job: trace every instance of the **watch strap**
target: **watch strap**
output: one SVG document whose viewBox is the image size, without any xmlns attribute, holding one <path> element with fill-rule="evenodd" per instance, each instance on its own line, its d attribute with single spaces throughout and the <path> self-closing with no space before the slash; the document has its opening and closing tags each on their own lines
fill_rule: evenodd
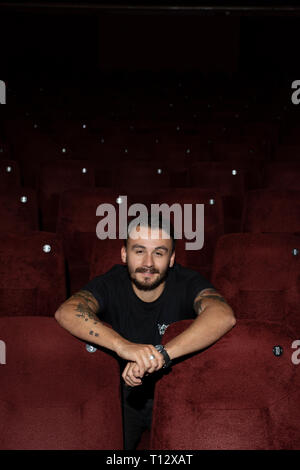
<svg viewBox="0 0 300 470">
<path fill-rule="evenodd" d="M 169 367 L 172 363 L 171 359 L 170 359 L 169 355 L 165 349 L 163 345 L 159 344 L 161 345 L 156 345 L 155 348 L 163 355 L 165 363 L 163 366 L 163 368 L 165 368 Z"/>
</svg>

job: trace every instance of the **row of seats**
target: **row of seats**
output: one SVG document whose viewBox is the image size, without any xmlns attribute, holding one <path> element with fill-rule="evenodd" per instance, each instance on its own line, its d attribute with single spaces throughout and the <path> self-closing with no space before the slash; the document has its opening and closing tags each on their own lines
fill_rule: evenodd
<svg viewBox="0 0 300 470">
<path fill-rule="evenodd" d="M 300 341 L 294 342 L 279 325 L 271 321 L 264 321 L 271 307 L 269 302 L 256 296 L 259 289 L 253 293 L 262 315 L 255 320 L 238 320 L 236 326 L 216 343 L 200 353 L 184 359 L 175 365 L 171 373 L 162 377 L 155 390 L 152 430 L 148 441 L 144 441 L 145 448 L 160 450 L 167 449 L 183 450 L 187 449 L 204 450 L 295 450 L 300 448 L 300 430 L 298 425 L 300 416 L 299 397 L 300 399 L 299 384 Z M 192 323 L 190 319 L 170 325 L 164 336 L 165 343 L 182 332 Z M 261 283 L 256 286 L 262 287 Z"/>
<path fill-rule="evenodd" d="M 263 165 L 250 161 L 225 163 L 217 162 L 204 162 L 195 164 L 185 168 L 178 165 L 171 167 L 164 163 L 159 167 L 152 164 L 147 166 L 139 165 L 131 161 L 118 166 L 113 170 L 106 168 L 102 168 L 87 160 L 57 160 L 44 163 L 37 172 L 37 182 L 32 186 L 37 187 L 38 203 L 41 214 L 41 227 L 48 231 L 55 231 L 60 197 L 65 190 L 98 187 L 98 183 L 104 182 L 100 187 L 110 189 L 116 194 L 134 196 L 137 202 L 149 203 L 149 199 L 153 198 L 153 192 L 171 191 L 176 194 L 179 188 L 189 188 L 192 195 L 198 189 L 205 189 L 219 193 L 223 200 L 225 220 L 228 224 L 226 231 L 238 231 L 242 209 L 242 201 L 246 191 L 256 189 L 278 189 L 300 190 L 300 163 L 275 163 Z M 0 163 L 0 180 L 1 194 L 21 187 L 20 169 L 17 162 L 3 159 Z"/>
<path fill-rule="evenodd" d="M 175 450 L 297 450 L 300 445 L 299 421 L 300 417 L 299 399 L 300 377 L 298 372 L 299 362 L 299 341 L 295 343 L 278 323 L 271 321 L 239 319 L 235 327 L 215 344 L 199 353 L 174 362 L 172 370 L 158 381 L 155 391 L 151 433 L 144 434 L 138 449 Z M 6 316 L 0 318 L 1 344 L 0 387 L 0 450 L 78 450 L 123 449 L 119 367 L 115 357 L 102 349 L 77 339 L 59 326 L 54 318 L 28 316 L 20 318 Z M 169 325 L 163 340 L 167 342 L 187 328 L 193 321 L 185 320 Z M 266 315 L 270 306 L 266 305 L 264 311 Z"/>
<path fill-rule="evenodd" d="M 233 159 L 226 162 L 212 161 L 208 162 L 176 161 L 173 154 L 173 160 L 163 159 L 159 162 L 140 163 L 129 158 L 120 162 L 116 161 L 109 164 L 101 161 L 97 162 L 85 159 L 78 160 L 66 159 L 56 159 L 41 163 L 36 162 L 36 176 L 31 175 L 32 185 L 27 185 L 24 173 L 18 162 L 13 160 L 0 160 L 0 182 L 2 188 L 7 189 L 13 186 L 18 186 L 23 182 L 24 186 L 42 190 L 47 183 L 46 193 L 53 193 L 68 189 L 72 187 L 97 186 L 111 187 L 115 189 L 140 190 L 147 183 L 147 188 L 190 187 L 203 186 L 207 187 L 217 183 L 218 179 L 224 179 L 224 184 L 230 185 L 231 180 L 241 179 L 241 185 L 247 189 L 257 189 L 261 187 L 276 188 L 299 189 L 299 177 L 300 167 L 298 161 L 272 162 L 259 162 L 254 159 L 246 159 L 239 161 Z M 26 171 L 30 168 L 29 163 Z"/>
<path fill-rule="evenodd" d="M 300 299 L 299 281 L 300 277 L 300 256 L 299 237 L 291 234 L 265 234 L 237 233 L 224 235 L 219 238 L 214 251 L 211 280 L 216 289 L 222 293 L 234 310 L 238 319 L 254 319 L 273 322 L 281 324 L 284 330 L 292 336 L 299 335 L 300 327 L 299 305 Z M 54 234 L 43 232 L 31 232 L 22 235 L 2 232 L 0 236 L 0 275 L 1 315 L 20 316 L 28 315 L 41 316 L 53 316 L 57 308 L 66 298 L 65 266 L 63 240 Z M 74 271 L 79 271 L 81 279 L 80 289 L 90 278 L 108 271 L 114 264 L 120 264 L 120 250 L 123 240 L 95 240 L 89 255 L 89 264 L 73 264 Z M 196 252 L 185 250 L 182 243 L 176 259 L 182 265 L 187 265 L 187 253 L 193 258 Z M 75 237 L 73 247 L 80 249 L 80 239 Z M 65 244 L 66 253 L 70 254 Z M 72 264 L 72 256 L 68 260 Z"/>
<path fill-rule="evenodd" d="M 102 204 L 110 204 L 116 215 L 116 237 L 118 233 L 120 212 L 128 214 L 128 209 L 133 203 L 140 202 L 145 203 L 144 198 L 132 197 L 123 197 L 113 191 L 102 189 L 80 189 L 63 192 L 61 197 L 57 216 L 52 206 L 49 202 L 49 217 L 42 222 L 48 222 L 49 226 L 54 228 L 63 241 L 70 274 L 72 292 L 83 282 L 89 270 L 91 251 L 96 235 L 97 224 L 103 219 L 97 213 L 97 208 Z M 210 279 L 213 253 L 218 239 L 221 235 L 228 233 L 228 216 L 226 227 L 225 221 L 224 200 L 219 193 L 214 191 L 183 188 L 173 192 L 161 192 L 149 197 L 146 207 L 150 214 L 151 208 L 148 203 L 167 204 L 170 208 L 175 204 L 179 204 L 180 213 L 175 222 L 180 225 L 184 237 L 183 217 L 186 203 L 192 207 L 192 220 L 194 229 L 196 221 L 196 204 L 204 204 L 204 245 L 202 249 L 197 251 L 186 251 L 178 239 L 178 255 L 183 257 L 188 266 L 201 272 Z M 229 197 L 225 202 L 232 205 L 226 210 L 235 217 L 237 231 L 258 233 L 281 232 L 299 235 L 300 231 L 299 202 L 299 191 L 281 190 L 253 190 L 245 193 L 244 198 L 239 201 L 240 207 L 233 204 Z M 12 231 L 25 232 L 29 230 L 38 230 L 38 210 L 35 190 L 23 190 L 19 189 L 0 196 L 2 203 L 0 210 L 2 223 L 1 231 Z M 170 212 L 171 219 L 174 223 L 174 214 Z M 238 214 L 232 211 L 238 207 Z"/>
<path fill-rule="evenodd" d="M 298 356 L 293 355 L 300 332 L 299 197 L 298 128 L 282 108 L 276 119 L 279 100 L 266 106 L 264 102 L 215 96 L 211 103 L 202 94 L 198 82 L 190 96 L 180 87 L 146 98 L 143 88 L 140 101 L 134 91 L 132 95 L 91 93 L 93 104 L 84 108 L 82 95 L 70 91 L 73 115 L 66 115 L 65 104 L 56 97 L 43 100 L 43 92 L 31 100 L 32 109 L 25 119 L 21 109 L 6 110 L 10 117 L 0 118 L 1 217 L 0 246 L 0 379 L 0 449 L 122 449 L 122 427 L 119 366 L 114 355 L 72 336 L 58 325 L 53 316 L 58 306 L 72 293 L 84 286 L 88 279 L 105 272 L 120 260 L 121 239 L 98 240 L 95 235 L 98 218 L 96 210 L 100 203 L 111 203 L 118 215 L 124 202 L 120 195 L 128 195 L 128 206 L 135 202 L 152 203 L 205 204 L 204 247 L 199 251 L 186 251 L 185 240 L 177 240 L 176 258 L 179 263 L 197 270 L 210 280 L 232 307 L 238 320 L 235 328 L 206 350 L 177 361 L 158 383 L 155 392 L 151 435 L 145 434 L 139 448 L 165 450 L 172 449 L 273 449 L 300 449 Z M 163 339 L 164 344 L 188 327 L 192 321 L 186 320 L 169 326 Z"/>
<path fill-rule="evenodd" d="M 236 232 L 271 233 L 287 233 L 299 235 L 300 231 L 300 191 L 282 190 L 254 190 L 246 192 L 243 199 L 223 198 L 217 191 L 184 188 L 172 192 L 167 191 L 148 196 L 146 210 L 151 213 L 150 201 L 153 204 L 168 205 L 167 209 L 177 204 L 178 215 L 174 221 L 174 213 L 170 212 L 171 219 L 181 229 L 183 238 L 186 238 L 183 223 L 186 204 L 192 208 L 191 217 L 193 230 L 201 221 L 197 221 L 196 204 L 204 204 L 204 247 L 197 251 L 185 251 L 183 241 L 178 240 L 178 254 L 188 266 L 201 272 L 210 279 L 213 254 L 218 238 L 228 232 L 228 221 L 236 222 Z M 97 209 L 103 204 L 109 204 L 116 217 L 116 237 L 119 231 L 119 214 L 124 212 L 127 216 L 129 207 L 136 202 L 145 203 L 145 199 L 131 196 L 126 197 L 110 190 L 100 188 L 71 190 L 62 193 L 59 203 L 53 198 L 43 203 L 45 208 L 48 201 L 49 212 L 44 212 L 43 224 L 54 229 L 63 241 L 70 275 L 71 288 L 72 292 L 83 282 L 89 271 L 91 252 L 96 236 L 97 225 L 107 213 L 97 214 Z M 7 231 L 26 232 L 39 229 L 37 196 L 34 190 L 17 189 L 0 195 L 1 232 Z M 227 206 L 227 215 L 224 209 L 225 202 Z"/>
</svg>

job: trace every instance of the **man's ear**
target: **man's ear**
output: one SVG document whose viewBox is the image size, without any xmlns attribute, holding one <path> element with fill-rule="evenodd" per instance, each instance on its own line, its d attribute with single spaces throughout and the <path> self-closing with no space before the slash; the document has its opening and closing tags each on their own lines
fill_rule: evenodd
<svg viewBox="0 0 300 470">
<path fill-rule="evenodd" d="M 127 251 L 125 246 L 122 246 L 121 249 L 121 259 L 123 263 L 126 263 L 127 261 Z"/>
<path fill-rule="evenodd" d="M 169 267 L 173 267 L 175 260 L 175 251 L 174 251 L 171 256 L 169 264 Z"/>
</svg>

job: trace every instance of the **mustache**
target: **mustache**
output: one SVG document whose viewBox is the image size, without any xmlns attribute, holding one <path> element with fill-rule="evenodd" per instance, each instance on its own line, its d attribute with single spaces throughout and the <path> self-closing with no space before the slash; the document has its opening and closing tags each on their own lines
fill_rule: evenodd
<svg viewBox="0 0 300 470">
<path fill-rule="evenodd" d="M 157 269 L 153 268 L 138 268 L 134 271 L 140 273 L 149 273 L 153 274 L 155 273 L 159 273 L 159 271 Z"/>
</svg>

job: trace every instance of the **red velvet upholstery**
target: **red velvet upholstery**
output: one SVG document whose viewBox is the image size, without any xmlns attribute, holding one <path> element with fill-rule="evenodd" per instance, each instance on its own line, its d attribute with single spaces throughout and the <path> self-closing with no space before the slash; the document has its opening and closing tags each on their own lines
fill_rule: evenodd
<svg viewBox="0 0 300 470">
<path fill-rule="evenodd" d="M 274 162 L 269 164 L 265 166 L 265 180 L 264 184 L 266 188 L 271 189 L 281 189 L 296 190 L 300 190 L 300 162 L 288 162 Z"/>
<path fill-rule="evenodd" d="M 62 194 L 60 204 L 57 229 L 58 233 L 62 235 L 65 253 L 68 262 L 71 288 L 72 293 L 78 290 L 86 283 L 90 276 L 90 270 L 91 254 L 94 243 L 97 239 L 96 228 L 100 218 L 96 214 L 97 207 L 103 203 L 108 203 L 113 205 L 116 209 L 116 213 L 118 216 L 118 205 L 116 201 L 120 193 L 104 188 L 92 190 L 84 189 L 67 191 Z M 118 226 L 118 217 L 117 219 L 117 228 Z"/>
<path fill-rule="evenodd" d="M 48 133 L 44 131 L 43 127 L 39 119 L 27 119 L 22 116 L 16 117 L 14 113 L 12 120 L 6 120 L 6 133 L 9 140 L 13 146 L 13 152 L 14 158 L 18 160 L 21 170 L 23 182 L 27 187 L 36 188 L 37 182 L 37 178 L 40 166 L 43 162 L 47 162 L 62 158 L 66 158 L 68 155 L 65 148 L 56 144 Z"/>
<path fill-rule="evenodd" d="M 256 189 L 261 187 L 263 183 L 262 172 L 263 164 L 267 156 L 258 148 L 247 143 L 229 142 L 218 142 L 213 145 L 213 160 L 226 163 L 234 169 L 242 171 L 245 176 L 245 187 L 248 189 Z"/>
<path fill-rule="evenodd" d="M 209 189 L 218 192 L 221 196 L 223 200 L 224 210 L 224 216 L 225 232 L 239 231 L 241 214 L 243 205 L 243 195 L 245 191 L 245 174 L 243 169 L 236 168 L 236 166 L 226 162 L 203 162 L 192 166 L 190 169 L 190 178 L 191 186 L 201 189 Z"/>
<path fill-rule="evenodd" d="M 6 343 L 6 364 L 0 365 L 0 449 L 10 450 L 29 449 L 38 450 L 123 449 L 120 392 L 120 374 L 117 360 L 101 350 L 91 353 L 86 350 L 86 344 L 61 328 L 54 318 L 31 317 L 21 318 L 4 317 L 0 319 L 1 339 Z"/>
<path fill-rule="evenodd" d="M 124 244 L 124 240 L 116 239 L 110 239 L 100 240 L 95 240 L 93 250 L 91 255 L 90 272 L 90 280 L 96 276 L 103 274 L 113 267 L 116 264 L 122 264 L 121 257 L 121 248 Z"/>
<path fill-rule="evenodd" d="M 176 258 L 178 262 L 198 271 L 210 280 L 211 274 L 213 255 L 216 243 L 219 237 L 224 234 L 224 219 L 222 198 L 217 192 L 208 190 L 195 188 L 174 188 L 173 190 L 163 193 L 159 193 L 155 198 L 156 204 L 168 204 L 170 208 L 175 203 L 180 204 L 182 211 L 182 223 L 181 228 L 182 230 L 183 240 L 177 240 L 177 247 Z M 185 211 L 184 204 L 188 204 L 192 205 L 193 228 L 195 231 L 196 221 L 196 204 L 204 204 L 204 247 L 200 250 L 185 250 L 185 243 L 190 241 L 183 237 L 187 227 L 184 227 L 184 213 Z M 174 224 L 174 216 L 171 212 L 171 219 Z"/>
<path fill-rule="evenodd" d="M 233 329 L 212 346 L 172 366 L 170 373 L 163 376 L 156 386 L 154 402 L 150 449 L 165 450 L 173 449 L 224 450 L 247 450 L 300 449 L 300 399 L 298 366 L 292 363 L 291 337 L 286 336 L 279 325 L 257 321 L 240 320 Z M 192 320 L 185 320 L 169 326 L 163 338 L 164 344 L 177 335 L 191 324 Z M 273 354 L 273 346 L 281 346 L 283 353 L 279 357 Z"/>
<path fill-rule="evenodd" d="M 87 188 L 91 188 L 95 186 L 95 178 L 93 165 L 90 162 L 82 160 L 56 160 L 42 164 L 39 175 L 39 198 L 42 214 L 42 226 L 43 230 L 56 232 L 57 217 L 60 194 L 64 191 L 71 189 Z"/>
<path fill-rule="evenodd" d="M 255 109 L 252 121 L 249 114 L 248 116 L 249 120 L 243 123 L 242 132 L 243 138 L 254 141 L 266 152 L 266 156 L 268 157 L 272 148 L 278 145 L 279 137 L 281 129 L 281 123 L 277 121 L 269 119 L 259 114 L 259 110 Z"/>
<path fill-rule="evenodd" d="M 18 162 L 11 160 L 0 160 L 0 190 L 3 191 L 9 190 L 11 188 L 20 186 L 20 171 L 19 167 Z"/>
<path fill-rule="evenodd" d="M 292 191 L 281 189 L 283 190 L 260 190 L 250 191 L 246 193 L 245 197 L 242 221 L 242 231 L 247 232 L 280 232 L 300 234 L 300 191 Z"/>
<path fill-rule="evenodd" d="M 123 194 L 133 193 L 148 193 L 152 194 L 153 190 L 157 190 L 170 187 L 170 177 L 167 171 L 161 167 L 153 165 L 153 168 L 146 167 L 142 165 L 137 165 L 132 162 L 131 164 L 119 166 L 115 169 L 113 186 L 115 190 Z"/>
<path fill-rule="evenodd" d="M 0 316 L 38 315 L 47 316 L 53 316 L 58 307 L 66 299 L 65 269 L 62 242 L 55 234 L 43 232 L 27 232 L 23 234 L 8 232 L 0 232 L 0 301 L 1 307 Z M 49 252 L 43 250 L 44 246 L 47 251 L 47 246 L 52 247 Z"/>
<path fill-rule="evenodd" d="M 38 212 L 36 192 L 33 189 L 21 188 L 15 189 L 13 188 L 8 191 L 0 193 L 0 218 L 1 222 L 0 231 L 8 231 L 23 232 L 29 230 L 38 230 L 39 226 L 38 219 Z"/>
<path fill-rule="evenodd" d="M 253 319 L 277 322 L 293 337 L 300 335 L 300 318 L 299 314 L 300 294 L 299 284 L 300 278 L 300 238 L 294 235 L 286 234 L 259 234 L 245 233 L 225 235 L 219 239 L 216 247 L 213 264 L 212 283 L 224 296 L 238 318 Z M 294 253 L 295 249 L 299 251 Z"/>
</svg>

